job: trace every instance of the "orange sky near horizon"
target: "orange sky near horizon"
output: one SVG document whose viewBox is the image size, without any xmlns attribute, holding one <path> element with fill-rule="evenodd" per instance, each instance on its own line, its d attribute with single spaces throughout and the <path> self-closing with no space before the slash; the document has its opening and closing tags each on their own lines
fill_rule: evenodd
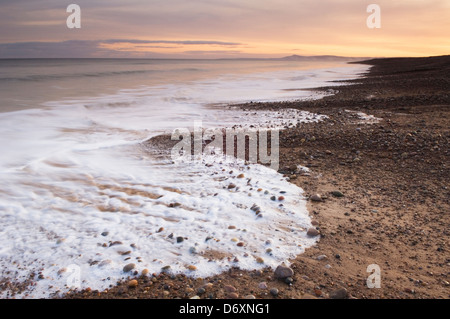
<svg viewBox="0 0 450 319">
<path fill-rule="evenodd" d="M 227 58 L 252 57 L 280 57 L 293 54 L 304 55 L 332 55 L 360 57 L 426 56 L 450 54 L 450 0 L 324 0 L 320 1 L 310 0 L 163 0 L 146 1 L 142 0 L 130 0 L 126 2 L 117 0 L 76 1 L 81 8 L 81 29 L 67 29 L 66 20 L 69 15 L 66 11 L 67 4 L 57 0 L 45 0 L 38 3 L 34 1 L 0 2 L 0 57 L 17 54 L 42 55 L 70 55 L 86 57 Z M 381 9 L 381 29 L 369 29 L 366 22 L 370 14 L 366 10 L 370 3 L 377 3 Z M 72 41 L 69 46 L 65 41 Z"/>
</svg>

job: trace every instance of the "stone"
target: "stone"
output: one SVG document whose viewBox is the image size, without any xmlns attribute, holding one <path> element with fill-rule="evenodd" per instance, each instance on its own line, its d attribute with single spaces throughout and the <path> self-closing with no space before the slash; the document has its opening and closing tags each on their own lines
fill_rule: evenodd
<svg viewBox="0 0 450 319">
<path fill-rule="evenodd" d="M 104 236 L 108 236 L 109 234 L 109 232 L 105 231 L 106 232 L 102 232 L 101 235 Z"/>
<path fill-rule="evenodd" d="M 275 278 L 284 280 L 285 279 L 289 277 L 293 277 L 294 273 L 294 272 L 291 268 L 284 265 L 279 265 L 276 269 L 274 273 Z"/>
<path fill-rule="evenodd" d="M 230 293 L 235 292 L 238 290 L 234 287 L 230 285 L 225 285 L 227 286 L 224 286 L 225 291 Z"/>
<path fill-rule="evenodd" d="M 322 200 L 322 198 L 320 194 L 315 194 L 311 196 L 310 199 L 315 202 L 321 202 Z"/>
<path fill-rule="evenodd" d="M 260 257 L 259 256 L 256 260 L 257 263 L 262 264 L 264 263 L 264 259 Z"/>
<path fill-rule="evenodd" d="M 280 291 L 276 288 L 272 288 L 271 290 L 270 288 L 270 294 L 275 297 L 278 296 L 279 292 Z"/>
<path fill-rule="evenodd" d="M 193 265 L 189 265 L 187 268 L 191 271 L 196 271 L 197 269 L 197 267 Z"/>
<path fill-rule="evenodd" d="M 228 295 L 229 300 L 230 299 L 238 299 L 239 297 L 239 295 L 235 292 L 231 293 Z"/>
<path fill-rule="evenodd" d="M 319 255 L 316 259 L 320 261 L 322 260 L 326 260 L 328 257 L 325 255 Z"/>
<path fill-rule="evenodd" d="M 258 284 L 258 288 L 261 289 L 267 289 L 268 287 L 266 282 L 261 282 Z"/>
<path fill-rule="evenodd" d="M 336 290 L 335 290 L 329 293 L 330 300 L 331 299 L 347 299 L 348 297 L 348 292 L 345 288 L 341 288 Z"/>
<path fill-rule="evenodd" d="M 124 266 L 123 271 L 125 272 L 129 272 L 134 269 L 135 269 L 136 265 L 133 263 L 129 263 L 131 264 L 126 264 L 128 265 Z"/>
<path fill-rule="evenodd" d="M 333 191 L 332 190 L 331 195 L 338 198 L 344 197 L 344 194 L 342 192 L 338 191 Z"/>
<path fill-rule="evenodd" d="M 184 238 L 180 236 L 176 238 L 177 243 L 180 243 L 184 241 Z"/>
<path fill-rule="evenodd" d="M 130 280 L 128 283 L 128 287 L 132 288 L 136 288 L 138 285 L 138 281 L 136 280 Z"/>
<path fill-rule="evenodd" d="M 320 233 L 317 229 L 313 228 L 309 228 L 307 232 L 307 236 L 311 237 L 315 237 L 319 235 Z"/>
<path fill-rule="evenodd" d="M 142 272 L 142 275 L 145 276 L 149 274 L 149 270 L 148 269 L 144 269 Z"/>
<path fill-rule="evenodd" d="M 201 295 L 205 293 L 206 291 L 206 289 L 204 288 L 199 288 L 197 291 L 198 294 Z"/>
<path fill-rule="evenodd" d="M 255 299 L 257 298 L 253 295 L 248 295 L 243 298 L 245 299 Z"/>
<path fill-rule="evenodd" d="M 288 277 L 285 279 L 285 283 L 289 285 L 293 284 L 294 281 L 292 277 Z"/>
<path fill-rule="evenodd" d="M 245 177 L 245 175 L 244 174 L 240 174 L 236 177 L 240 179 Z"/>
<path fill-rule="evenodd" d="M 236 188 L 236 185 L 232 183 L 231 182 L 228 186 L 228 189 L 231 189 Z"/>
</svg>

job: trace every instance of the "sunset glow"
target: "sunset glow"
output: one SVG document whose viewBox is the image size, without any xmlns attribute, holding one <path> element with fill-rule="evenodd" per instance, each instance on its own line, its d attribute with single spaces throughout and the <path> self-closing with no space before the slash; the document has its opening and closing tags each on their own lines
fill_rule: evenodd
<svg viewBox="0 0 450 319">
<path fill-rule="evenodd" d="M 134 0 L 125 2 L 117 1 L 76 1 L 81 9 L 81 29 L 69 29 L 66 25 L 68 3 L 54 0 L 28 1 L 1 2 L 0 25 L 0 57 L 6 58 L 17 57 L 135 57 L 158 58 L 219 58 L 280 57 L 293 54 L 304 55 L 333 55 L 362 57 L 417 56 L 444 55 L 450 53 L 450 2 L 445 0 L 381 0 L 376 2 L 381 9 L 381 28 L 369 29 L 366 22 L 370 14 L 366 10 L 371 1 L 337 0 L 314 1 L 310 0 L 258 1 L 254 0 L 239 1 L 235 0 L 225 1 L 152 1 Z"/>
</svg>

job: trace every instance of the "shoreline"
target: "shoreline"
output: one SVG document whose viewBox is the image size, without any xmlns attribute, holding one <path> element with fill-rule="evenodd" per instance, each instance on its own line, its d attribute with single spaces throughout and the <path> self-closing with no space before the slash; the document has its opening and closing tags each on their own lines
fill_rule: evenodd
<svg viewBox="0 0 450 319">
<path fill-rule="evenodd" d="M 450 178 L 449 161 L 450 56 L 433 58 L 379 59 L 363 62 L 372 66 L 365 78 L 342 81 L 348 85 L 317 88 L 317 92 L 338 91 L 333 95 L 310 101 L 250 103 L 230 106 L 254 111 L 292 108 L 329 116 L 321 123 L 310 123 L 280 131 L 280 172 L 305 191 L 305 195 L 322 194 L 323 202 L 308 201 L 307 208 L 321 235 L 320 241 L 290 262 L 294 273 L 290 283 L 276 279 L 272 269 L 245 271 L 235 268 L 212 277 L 197 279 L 181 275 L 174 276 L 163 273 L 154 276 L 136 274 L 137 287 L 129 287 L 129 280 L 118 283 L 106 291 L 84 290 L 64 294 L 65 299 L 114 299 L 143 298 L 147 299 L 204 298 L 308 299 L 313 298 L 450 298 L 448 248 L 450 195 L 447 185 Z M 379 264 L 381 271 L 381 289 L 369 289 L 366 284 L 368 265 Z M 365 113 L 381 119 L 380 123 L 360 124 L 357 114 L 346 110 Z M 301 174 L 291 169 L 295 165 L 310 167 L 310 174 Z"/>
<path fill-rule="evenodd" d="M 138 287 L 129 288 L 127 280 L 104 292 L 86 290 L 64 296 L 64 298 L 113 298 L 215 298 L 299 299 L 339 297 L 339 291 L 344 298 L 450 298 L 448 245 L 450 208 L 448 182 L 450 178 L 449 161 L 450 56 L 432 58 L 380 59 L 363 62 L 373 65 L 364 78 L 347 81 L 350 85 L 320 88 L 316 90 L 336 89 L 338 93 L 318 100 L 301 102 L 249 103 L 235 106 L 248 110 L 276 110 L 284 108 L 293 108 L 328 115 L 328 119 L 319 123 L 308 123 L 296 128 L 289 128 L 280 132 L 280 172 L 291 178 L 291 182 L 304 189 L 306 196 L 319 193 L 326 198 L 321 202 L 308 201 L 310 216 L 318 225 L 321 237 L 317 244 L 290 262 L 294 273 L 291 285 L 274 278 L 273 270 L 249 271 L 233 269 L 209 278 L 195 279 L 180 275 L 137 276 Z M 368 289 L 366 281 L 369 275 L 367 267 L 374 264 L 379 265 L 381 272 L 381 289 Z M 382 119 L 379 123 L 359 124 L 357 115 L 346 110 L 362 112 Z M 297 164 L 309 167 L 312 173 L 300 175 L 289 168 Z M 342 192 L 343 197 L 334 197 L 331 192 Z M 276 288 L 277 294 L 270 293 Z"/>
</svg>

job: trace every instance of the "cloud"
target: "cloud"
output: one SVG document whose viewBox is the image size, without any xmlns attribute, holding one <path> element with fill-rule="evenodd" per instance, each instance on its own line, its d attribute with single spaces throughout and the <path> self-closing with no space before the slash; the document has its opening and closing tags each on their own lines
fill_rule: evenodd
<svg viewBox="0 0 450 319">
<path fill-rule="evenodd" d="M 146 55 L 150 57 L 154 56 L 156 52 L 147 51 L 148 48 L 159 49 L 172 49 L 183 48 L 183 46 L 215 46 L 234 47 L 242 45 L 241 43 L 203 40 L 182 40 L 178 41 L 170 40 L 150 40 L 128 39 L 107 39 L 105 40 L 73 40 L 57 42 L 28 42 L 6 43 L 0 44 L 0 58 L 84 58 L 107 57 L 142 57 Z M 196 52 L 201 53 L 238 53 L 241 51 L 213 50 L 209 51 L 195 50 L 189 51 L 180 51 L 180 53 L 192 54 Z M 159 46 L 154 44 L 172 44 L 175 46 Z"/>
</svg>

